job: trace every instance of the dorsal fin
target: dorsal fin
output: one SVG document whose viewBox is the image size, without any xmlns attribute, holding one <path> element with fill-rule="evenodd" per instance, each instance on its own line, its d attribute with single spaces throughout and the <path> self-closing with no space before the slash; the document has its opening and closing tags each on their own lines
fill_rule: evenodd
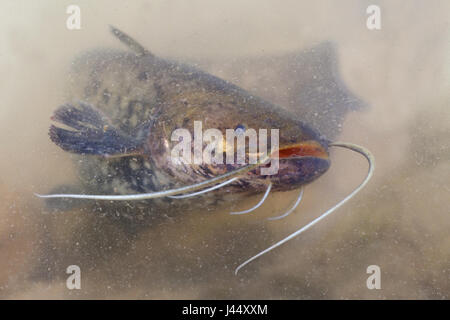
<svg viewBox="0 0 450 320">
<path fill-rule="evenodd" d="M 148 56 L 152 56 L 154 55 L 135 40 L 123 32 L 113 26 L 110 25 L 111 32 L 123 43 L 133 51 L 139 56 L 148 55 Z"/>
</svg>

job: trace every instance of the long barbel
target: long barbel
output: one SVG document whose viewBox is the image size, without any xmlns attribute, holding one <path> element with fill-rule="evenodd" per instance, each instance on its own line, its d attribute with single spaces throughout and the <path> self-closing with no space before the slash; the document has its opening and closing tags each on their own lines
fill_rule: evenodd
<svg viewBox="0 0 450 320">
<path fill-rule="evenodd" d="M 79 199 L 102 200 L 119 201 L 130 200 L 142 200 L 158 198 L 182 194 L 186 193 L 190 193 L 221 182 L 244 174 L 266 163 L 271 158 L 265 154 L 259 161 L 254 164 L 250 164 L 216 177 L 194 184 L 178 188 L 149 193 L 125 195 L 96 195 L 74 194 L 54 194 L 44 195 L 35 193 L 35 195 L 41 198 L 68 198 Z"/>
<path fill-rule="evenodd" d="M 250 164 L 224 174 L 195 184 L 174 189 L 166 190 L 150 193 L 126 195 L 94 195 L 72 194 L 52 194 L 48 195 L 34 194 L 42 198 L 70 198 L 81 199 L 104 200 L 116 201 L 131 200 L 142 200 L 158 198 L 189 193 L 193 192 L 224 181 L 229 180 L 246 173 L 262 165 L 270 159 L 266 154 L 261 160 L 254 164 Z M 330 146 L 346 148 L 361 154 L 368 160 L 369 165 L 368 174 L 361 184 L 356 188 L 346 197 L 324 213 L 300 229 L 281 240 L 247 260 L 235 269 L 235 274 L 245 266 L 256 259 L 278 247 L 309 229 L 335 211 L 358 193 L 369 181 L 373 175 L 375 167 L 375 159 L 371 152 L 365 148 L 356 144 L 341 142 L 335 142 L 328 145 Z"/>
<path fill-rule="evenodd" d="M 266 249 L 262 251 L 254 256 L 250 258 L 240 265 L 235 269 L 236 276 L 240 269 L 256 259 L 278 247 L 301 234 L 322 220 L 335 211 L 358 193 L 369 181 L 373 175 L 375 168 L 375 159 L 371 152 L 365 148 L 361 146 L 355 144 L 342 142 L 335 142 L 328 145 L 331 146 L 346 148 L 361 154 L 367 159 L 369 164 L 368 173 L 366 177 L 360 185 L 356 188 L 346 197 L 324 213 L 298 230 Z"/>
</svg>

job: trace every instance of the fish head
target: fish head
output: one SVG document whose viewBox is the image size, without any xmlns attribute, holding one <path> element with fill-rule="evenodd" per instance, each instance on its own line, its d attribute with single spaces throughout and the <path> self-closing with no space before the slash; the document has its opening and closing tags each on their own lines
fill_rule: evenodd
<svg viewBox="0 0 450 320">
<path fill-rule="evenodd" d="M 268 182 L 272 183 L 273 190 L 282 191 L 290 190 L 313 181 L 323 174 L 330 166 L 327 140 L 307 124 L 303 123 L 285 110 L 257 97 L 237 91 L 236 95 L 219 91 L 196 91 L 176 97 L 167 108 L 154 130 L 161 132 L 165 140 L 152 148 L 159 150 L 153 154 L 166 154 L 159 162 L 185 183 L 195 182 L 232 171 L 261 158 L 264 153 L 269 156 L 270 161 L 240 177 L 237 183 L 241 189 L 259 191 L 267 187 Z M 190 135 L 188 147 L 191 154 L 189 161 L 173 161 L 173 148 L 180 143 L 180 137 L 174 132 L 181 129 Z M 238 161 L 239 147 L 239 136 L 243 136 L 244 144 L 244 163 Z M 195 139 L 203 139 L 197 147 L 201 145 L 200 162 L 195 162 Z M 211 129 L 220 135 L 221 143 L 213 144 L 215 148 L 208 148 L 216 137 L 211 140 Z M 205 162 L 205 153 L 212 150 L 212 158 Z M 260 143 L 265 141 L 266 151 L 262 150 Z M 253 150 L 251 136 L 256 134 L 257 140 L 253 140 Z M 232 140 L 228 138 L 230 132 L 235 134 Z M 218 152 L 219 158 L 213 158 Z"/>
</svg>

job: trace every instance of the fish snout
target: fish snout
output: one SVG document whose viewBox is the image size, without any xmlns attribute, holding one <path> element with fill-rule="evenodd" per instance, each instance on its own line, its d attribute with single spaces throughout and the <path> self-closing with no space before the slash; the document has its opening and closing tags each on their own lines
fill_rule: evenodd
<svg viewBox="0 0 450 320">
<path fill-rule="evenodd" d="M 274 185 L 274 189 L 281 191 L 296 189 L 302 185 L 306 184 L 315 180 L 327 171 L 330 166 L 328 147 L 326 143 L 322 143 L 315 140 L 310 140 L 288 145 L 279 148 L 277 156 L 276 152 L 271 155 L 272 160 L 278 157 L 279 162 L 277 174 L 268 177 Z"/>
<path fill-rule="evenodd" d="M 281 161 L 281 159 L 290 159 L 295 158 L 308 157 L 319 158 L 329 160 L 328 144 L 326 141 L 308 140 L 298 143 L 289 145 L 279 148 L 278 153 L 278 157 Z M 275 154 L 271 156 L 276 156 Z"/>
</svg>

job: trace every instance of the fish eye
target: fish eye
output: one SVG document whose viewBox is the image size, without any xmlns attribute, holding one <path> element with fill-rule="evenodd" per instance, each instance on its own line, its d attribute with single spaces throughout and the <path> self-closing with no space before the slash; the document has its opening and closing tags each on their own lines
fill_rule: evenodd
<svg viewBox="0 0 450 320">
<path fill-rule="evenodd" d="M 236 133 L 244 133 L 246 129 L 244 125 L 242 124 L 238 124 L 235 129 Z"/>
</svg>

